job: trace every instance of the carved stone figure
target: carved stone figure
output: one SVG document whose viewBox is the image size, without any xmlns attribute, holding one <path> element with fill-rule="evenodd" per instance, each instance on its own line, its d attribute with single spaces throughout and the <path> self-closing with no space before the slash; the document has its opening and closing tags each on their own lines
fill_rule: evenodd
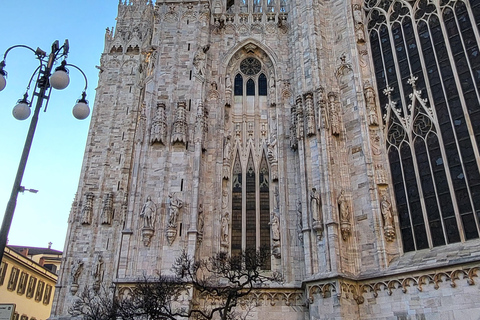
<svg viewBox="0 0 480 320">
<path fill-rule="evenodd" d="M 98 291 L 100 287 L 103 265 L 103 259 L 102 255 L 98 254 L 93 264 L 92 269 L 92 276 L 94 280 L 93 283 L 93 290 Z"/>
<path fill-rule="evenodd" d="M 312 188 L 310 195 L 311 212 L 313 221 L 316 222 L 321 222 L 322 217 L 320 213 L 321 207 L 321 201 L 320 196 L 316 188 Z"/>
<path fill-rule="evenodd" d="M 206 133 L 207 129 L 206 122 L 206 114 L 205 109 L 202 103 L 200 102 L 197 108 L 197 114 L 195 128 L 195 143 L 203 143 Z"/>
<path fill-rule="evenodd" d="M 292 150 L 297 150 L 298 146 L 297 131 L 297 123 L 296 108 L 297 107 L 293 106 L 291 108 L 291 114 L 290 133 L 290 146 Z"/>
<path fill-rule="evenodd" d="M 378 116 L 377 114 L 374 89 L 371 86 L 370 87 L 368 81 L 364 90 L 364 93 L 366 102 L 366 106 L 368 114 L 369 125 L 374 126 L 378 125 Z"/>
<path fill-rule="evenodd" d="M 105 197 L 103 203 L 102 209 L 102 213 L 101 215 L 102 219 L 101 223 L 105 225 L 111 225 L 112 221 L 113 213 L 113 195 L 112 193 L 108 193 Z"/>
<path fill-rule="evenodd" d="M 228 202 L 229 194 L 227 190 L 224 190 L 222 194 L 222 209 L 226 209 L 228 205 Z"/>
<path fill-rule="evenodd" d="M 297 217 L 297 227 L 298 239 L 299 239 L 301 244 L 303 245 L 303 225 L 302 204 L 300 200 L 297 203 L 296 207 Z"/>
<path fill-rule="evenodd" d="M 381 138 L 377 131 L 378 130 L 370 130 L 370 137 L 372 149 L 372 151 L 374 155 L 378 155 L 382 154 L 382 151 L 380 143 Z"/>
<path fill-rule="evenodd" d="M 337 204 L 339 209 L 340 223 L 341 232 L 343 240 L 346 240 L 348 236 L 349 236 L 351 232 L 350 215 L 351 215 L 348 200 L 346 199 L 344 190 L 341 190 L 340 194 L 337 200 Z"/>
<path fill-rule="evenodd" d="M 385 237 L 387 241 L 394 241 L 395 237 L 394 221 L 392 211 L 392 206 L 390 202 L 388 200 L 387 192 L 386 190 L 382 192 L 381 197 L 380 206 L 384 224 L 384 231 Z"/>
<path fill-rule="evenodd" d="M 183 206 L 183 201 L 177 198 L 176 194 L 170 194 L 169 196 L 170 200 L 169 207 L 169 215 L 168 226 L 170 227 L 174 227 L 176 228 L 179 211 Z"/>
<path fill-rule="evenodd" d="M 229 134 L 225 139 L 223 157 L 224 161 L 228 162 L 229 164 L 231 157 L 231 148 L 232 150 L 231 141 L 231 137 Z"/>
<path fill-rule="evenodd" d="M 278 217 L 277 214 L 273 213 L 272 214 L 271 220 L 270 222 L 272 233 L 272 239 L 274 242 L 280 240 L 280 222 Z"/>
<path fill-rule="evenodd" d="M 152 201 L 150 196 L 148 196 L 146 201 L 141 210 L 140 215 L 143 219 L 143 228 L 153 229 L 154 228 L 154 224 L 156 217 L 156 204 Z"/>
<path fill-rule="evenodd" d="M 80 276 L 83 269 L 83 265 L 84 265 L 83 261 L 80 259 L 78 259 L 73 262 L 71 272 L 71 283 L 74 284 L 78 284 L 78 280 Z"/>
<path fill-rule="evenodd" d="M 228 247 L 229 241 L 229 227 L 230 221 L 229 214 L 226 210 L 222 217 L 221 222 L 221 244 Z"/>
<path fill-rule="evenodd" d="M 204 215 L 203 204 L 199 204 L 198 211 L 198 219 L 197 230 L 199 234 L 203 234 L 204 224 Z"/>
<path fill-rule="evenodd" d="M 93 205 L 94 194 L 90 192 L 85 194 L 85 201 L 82 210 L 82 224 L 87 225 L 91 224 L 92 223 Z"/>
<path fill-rule="evenodd" d="M 210 49 L 208 45 L 198 49 L 194 57 L 193 64 L 195 68 L 196 72 L 196 74 L 202 77 L 206 76 L 205 75 L 206 57 L 206 52 Z"/>
<path fill-rule="evenodd" d="M 166 140 L 167 130 L 165 110 L 165 103 L 158 103 L 156 108 L 155 115 L 152 121 L 150 133 L 150 144 L 158 143 L 165 144 Z"/>
<path fill-rule="evenodd" d="M 356 38 L 358 43 L 364 43 L 365 41 L 365 35 L 363 22 L 362 15 L 361 6 L 357 4 L 356 3 L 353 7 L 353 14 L 355 25 L 355 30 Z"/>
</svg>

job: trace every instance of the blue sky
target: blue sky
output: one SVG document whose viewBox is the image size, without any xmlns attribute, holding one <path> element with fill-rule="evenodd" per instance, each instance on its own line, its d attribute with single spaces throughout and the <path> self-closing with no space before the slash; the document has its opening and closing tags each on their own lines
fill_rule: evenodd
<svg viewBox="0 0 480 320">
<path fill-rule="evenodd" d="M 22 184 L 24 187 L 40 190 L 37 194 L 29 193 L 19 194 L 8 243 L 12 245 L 38 246 L 45 247 L 52 241 L 54 249 L 63 250 L 69 213 L 77 189 L 90 119 L 79 121 L 72 116 L 72 109 L 75 103 L 81 96 L 85 83 L 80 73 L 75 68 L 70 68 L 70 85 L 62 91 L 52 90 L 47 112 L 41 112 Z M 2 15 L 0 22 L 0 53 L 2 57 L 7 48 L 19 44 L 27 45 L 35 49 L 39 47 L 49 53 L 53 42 L 58 39 L 62 45 L 65 39 L 69 39 L 70 51 L 67 62 L 78 66 L 84 71 L 88 79 L 87 99 L 91 108 L 94 104 L 95 91 L 98 81 L 98 70 L 94 67 L 100 64 L 100 56 L 103 51 L 105 28 L 114 26 L 117 12 L 118 0 L 0 0 L 0 11 Z M 12 117 L 12 108 L 25 92 L 29 80 L 38 63 L 31 51 L 24 49 L 13 49 L 7 56 L 5 69 L 8 73 L 7 86 L 0 94 L 0 216 L 2 220 L 11 191 L 31 117 L 23 122 Z"/>
</svg>

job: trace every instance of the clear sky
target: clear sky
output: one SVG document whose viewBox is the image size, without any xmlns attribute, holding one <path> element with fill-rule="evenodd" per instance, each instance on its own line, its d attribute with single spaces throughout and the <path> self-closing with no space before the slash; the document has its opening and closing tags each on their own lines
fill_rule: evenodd
<svg viewBox="0 0 480 320">
<path fill-rule="evenodd" d="M 19 194 L 12 225 L 10 231 L 8 244 L 45 247 L 52 241 L 54 249 L 63 250 L 67 228 L 68 217 L 78 184 L 90 119 L 78 120 L 73 117 L 72 108 L 80 97 L 85 85 L 83 78 L 77 70 L 70 68 L 70 85 L 62 91 L 52 90 L 47 112 L 41 112 L 22 184 L 24 187 L 40 190 L 37 194 L 29 193 Z M 118 0 L 0 0 L 0 11 L 2 15 L 0 22 L 0 53 L 2 58 L 7 48 L 19 44 L 28 45 L 34 49 L 38 47 L 49 53 L 53 42 L 58 39 L 61 45 L 68 38 L 70 45 L 70 51 L 67 62 L 78 66 L 84 71 L 88 79 L 87 99 L 91 108 L 94 104 L 95 91 L 98 81 L 98 70 L 94 67 L 99 64 L 102 51 L 103 53 L 105 29 L 114 26 L 117 12 Z M 31 118 L 21 121 L 14 119 L 11 112 L 18 99 L 22 98 L 31 75 L 38 65 L 33 53 L 26 49 L 13 49 L 7 56 L 5 69 L 8 73 L 7 86 L 0 94 L 0 216 L 2 220 L 12 187 Z"/>
</svg>

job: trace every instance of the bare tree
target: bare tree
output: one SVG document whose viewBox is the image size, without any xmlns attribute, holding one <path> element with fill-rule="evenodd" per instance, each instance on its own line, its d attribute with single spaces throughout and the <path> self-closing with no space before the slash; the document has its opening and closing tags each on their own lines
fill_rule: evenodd
<svg viewBox="0 0 480 320">
<path fill-rule="evenodd" d="M 233 320 L 244 319 L 250 310 L 257 304 L 248 299 L 253 290 L 271 281 L 278 282 L 282 280 L 281 275 L 277 273 L 263 270 L 267 260 L 271 258 L 270 248 L 256 250 L 248 250 L 238 255 L 231 256 L 224 252 L 218 253 L 211 257 L 205 259 L 195 260 L 191 258 L 184 252 L 176 260 L 172 268 L 174 275 L 170 276 L 159 275 L 153 278 L 144 277 L 137 283 L 129 296 L 122 298 L 115 297 L 106 290 L 97 293 L 86 288 L 69 311 L 72 316 L 81 316 L 83 320 L 113 320 L 119 318 L 128 320 L 140 318 L 150 320 L 175 320 L 179 317 L 194 318 L 200 320 L 210 320 L 218 317 L 222 320 Z M 186 305 L 177 301 L 182 294 L 193 295 L 193 300 Z M 246 311 L 239 312 L 237 307 L 241 303 Z M 198 301 L 204 301 L 203 306 Z"/>
</svg>

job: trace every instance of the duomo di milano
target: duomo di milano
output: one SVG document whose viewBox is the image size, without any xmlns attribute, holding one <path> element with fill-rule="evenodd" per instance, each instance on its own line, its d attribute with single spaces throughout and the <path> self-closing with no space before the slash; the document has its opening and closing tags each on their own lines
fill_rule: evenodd
<svg viewBox="0 0 480 320">
<path fill-rule="evenodd" d="M 480 65 L 480 0 L 186 0 L 120 0 L 116 28 L 106 31 L 95 103 L 77 195 L 71 211 L 63 263 L 56 290 L 51 319 L 68 319 L 68 309 L 85 286 L 115 288 L 119 294 L 140 277 L 170 272 L 172 264 L 184 249 L 198 259 L 222 251 L 234 254 L 249 248 L 272 247 L 272 256 L 264 272 L 280 271 L 285 282 L 263 286 L 253 293 L 258 302 L 251 319 L 480 319 Z"/>
</svg>

